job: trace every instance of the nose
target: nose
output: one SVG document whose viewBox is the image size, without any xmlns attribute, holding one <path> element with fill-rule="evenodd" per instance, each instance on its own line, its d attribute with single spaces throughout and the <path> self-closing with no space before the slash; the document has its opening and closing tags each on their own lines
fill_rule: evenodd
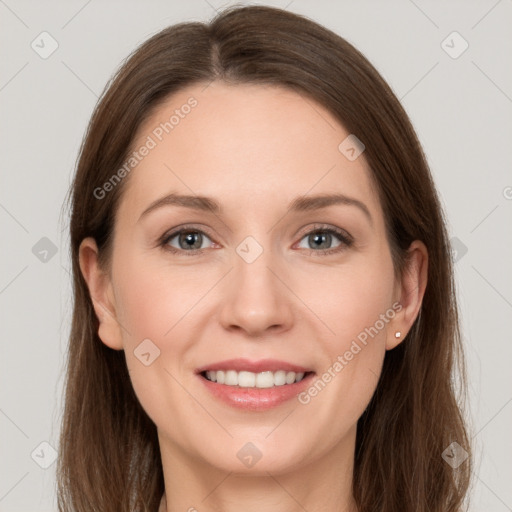
<svg viewBox="0 0 512 512">
<path fill-rule="evenodd" d="M 293 312 L 292 295 L 283 282 L 286 282 L 286 276 L 279 271 L 277 263 L 273 261 L 269 252 L 265 251 L 253 262 L 249 263 L 235 254 L 234 259 L 234 268 L 229 274 L 223 293 L 220 317 L 221 323 L 226 330 L 234 331 L 239 330 L 251 337 L 259 337 L 270 333 L 274 334 L 290 329 L 293 321 Z"/>
</svg>

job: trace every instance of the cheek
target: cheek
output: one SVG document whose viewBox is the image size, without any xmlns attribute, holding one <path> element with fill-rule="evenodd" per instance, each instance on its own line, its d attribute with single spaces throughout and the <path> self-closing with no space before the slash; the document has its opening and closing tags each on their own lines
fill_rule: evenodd
<svg viewBox="0 0 512 512">
<path fill-rule="evenodd" d="M 387 331 L 389 322 L 393 315 L 388 311 L 392 305 L 392 282 L 382 274 L 377 275 L 367 272 L 360 275 L 353 273 L 350 277 L 344 280 L 337 307 L 333 307 L 330 312 L 337 339 L 341 340 L 341 349 L 348 349 L 347 343 L 356 340 L 364 344 L 370 339 L 378 342 L 384 341 Z"/>
<path fill-rule="evenodd" d="M 387 259 L 382 256 L 374 259 L 373 264 L 356 265 L 342 269 L 334 279 L 332 274 L 324 277 L 322 319 L 330 328 L 332 334 L 323 337 L 323 349 L 326 355 L 326 365 L 313 383 L 298 400 L 303 404 L 313 409 L 320 425 L 326 422 L 335 425 L 339 432 L 346 431 L 355 424 L 368 404 L 376 388 L 385 354 L 385 342 L 397 310 L 393 306 L 393 292 L 394 276 L 391 258 Z M 317 294 L 316 299 L 320 305 L 321 298 Z"/>
<path fill-rule="evenodd" d="M 149 390 L 156 388 L 156 378 L 162 379 L 161 371 L 164 367 L 174 374 L 175 368 L 169 366 L 169 362 L 179 362 L 187 344 L 186 338 L 178 336 L 181 321 L 186 317 L 187 313 L 197 301 L 194 281 L 186 280 L 181 274 L 175 273 L 171 276 L 168 268 L 164 268 L 161 263 L 157 264 L 149 258 L 124 258 L 119 263 L 115 277 L 115 286 L 116 316 L 122 328 L 123 343 L 128 368 L 136 391 L 142 387 Z M 144 362 L 155 361 L 146 367 Z M 150 355 L 142 358 L 142 353 Z"/>
<path fill-rule="evenodd" d="M 376 252 L 363 257 L 352 258 L 348 263 L 337 268 L 327 267 L 316 269 L 314 275 L 304 273 L 301 284 L 298 279 L 295 288 L 304 301 L 317 315 L 319 320 L 325 327 L 326 338 L 331 356 L 336 352 L 348 350 L 352 340 L 359 338 L 364 344 L 367 329 L 377 326 L 378 334 L 372 329 L 372 339 L 384 339 L 390 318 L 386 313 L 393 305 L 394 274 L 392 262 L 389 252 Z"/>
<path fill-rule="evenodd" d="M 200 279 L 192 272 L 182 272 L 170 269 L 163 260 L 155 261 L 150 258 L 140 258 L 133 261 L 124 260 L 122 270 L 116 275 L 116 302 L 118 306 L 116 311 L 119 319 L 127 329 L 124 333 L 126 344 L 138 343 L 145 338 L 157 340 L 162 343 L 171 338 L 174 330 L 193 308 L 207 289 L 204 279 Z"/>
<path fill-rule="evenodd" d="M 134 391 L 141 405 L 156 425 L 164 425 L 175 436 L 185 436 L 183 429 L 187 422 L 185 418 L 175 422 L 169 421 L 168 412 L 173 409 L 178 416 L 176 405 L 184 400 L 184 393 L 179 383 L 183 381 L 181 370 L 187 351 L 190 347 L 190 340 L 183 332 L 183 326 L 187 324 L 187 313 L 191 312 L 205 288 L 183 273 L 173 272 L 148 258 L 144 261 L 130 261 L 125 258 L 116 275 L 116 312 L 123 327 L 122 335 L 126 361 Z"/>
</svg>

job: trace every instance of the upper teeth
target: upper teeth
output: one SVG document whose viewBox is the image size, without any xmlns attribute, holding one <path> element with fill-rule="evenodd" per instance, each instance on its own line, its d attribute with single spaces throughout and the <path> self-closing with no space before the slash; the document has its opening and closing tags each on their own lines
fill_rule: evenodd
<svg viewBox="0 0 512 512">
<path fill-rule="evenodd" d="M 269 371 L 265 371 L 257 374 L 252 372 L 244 371 L 239 372 L 232 370 L 206 371 L 206 377 L 211 381 L 231 386 L 266 388 L 288 384 L 301 381 L 305 374 L 302 372 L 282 371 L 273 372 Z"/>
</svg>

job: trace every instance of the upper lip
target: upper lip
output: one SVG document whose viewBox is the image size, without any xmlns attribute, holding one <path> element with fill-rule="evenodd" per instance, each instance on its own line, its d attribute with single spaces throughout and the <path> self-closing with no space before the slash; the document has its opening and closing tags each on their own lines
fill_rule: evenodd
<svg viewBox="0 0 512 512">
<path fill-rule="evenodd" d="M 234 370 L 238 372 L 245 371 L 256 373 L 267 371 L 275 372 L 280 370 L 287 371 L 292 371 L 296 373 L 303 372 L 311 372 L 312 370 L 299 365 L 294 364 L 287 362 L 274 359 L 265 359 L 254 361 L 242 358 L 236 358 L 238 359 L 233 359 L 216 362 L 201 367 L 196 370 L 196 373 L 202 373 L 206 371 L 230 370 Z"/>
</svg>

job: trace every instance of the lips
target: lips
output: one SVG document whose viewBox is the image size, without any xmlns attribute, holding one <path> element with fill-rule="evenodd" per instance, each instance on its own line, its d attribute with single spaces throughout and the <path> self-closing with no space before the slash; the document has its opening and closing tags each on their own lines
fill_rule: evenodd
<svg viewBox="0 0 512 512">
<path fill-rule="evenodd" d="M 211 364 L 197 369 L 196 372 L 201 381 L 212 396 L 226 404 L 236 408 L 255 411 L 263 411 L 277 406 L 294 398 L 312 382 L 315 372 L 306 367 L 283 361 L 269 359 L 257 361 L 252 361 L 245 359 L 232 359 Z M 286 383 L 282 381 L 283 376 L 287 376 Z M 242 377 L 241 381 L 230 380 Z"/>
<path fill-rule="evenodd" d="M 196 370 L 196 373 L 202 373 L 208 371 L 224 371 L 233 370 L 237 372 L 246 371 L 246 372 L 259 373 L 267 371 L 274 372 L 282 370 L 287 372 L 304 373 L 312 372 L 314 370 L 302 366 L 283 361 L 272 359 L 267 359 L 256 361 L 251 361 L 247 359 L 238 358 L 214 363 L 201 367 Z"/>
</svg>

